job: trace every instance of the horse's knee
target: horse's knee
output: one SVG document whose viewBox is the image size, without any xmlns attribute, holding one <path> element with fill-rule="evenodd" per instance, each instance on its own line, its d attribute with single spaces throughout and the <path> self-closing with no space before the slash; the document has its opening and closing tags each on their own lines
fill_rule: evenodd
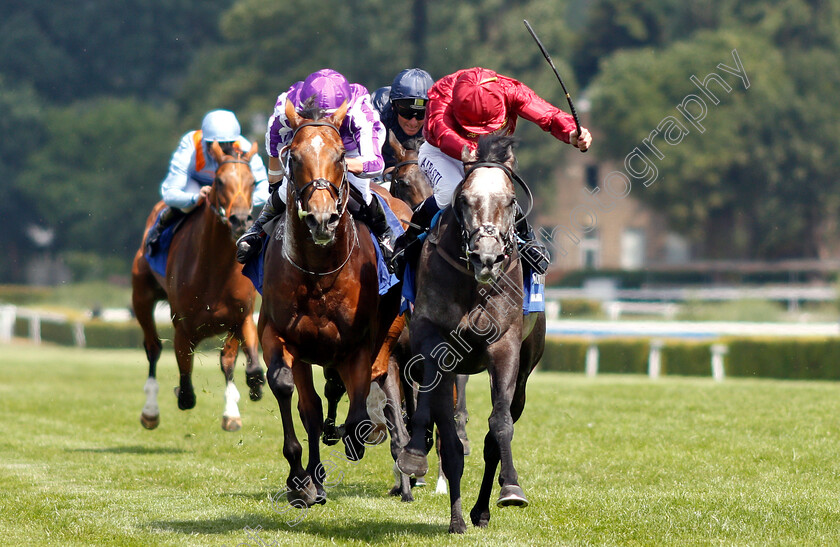
<svg viewBox="0 0 840 547">
<path fill-rule="evenodd" d="M 294 382 L 292 372 L 290 368 L 283 366 L 270 369 L 268 375 L 268 384 L 276 398 L 290 398 L 294 391 Z"/>
</svg>

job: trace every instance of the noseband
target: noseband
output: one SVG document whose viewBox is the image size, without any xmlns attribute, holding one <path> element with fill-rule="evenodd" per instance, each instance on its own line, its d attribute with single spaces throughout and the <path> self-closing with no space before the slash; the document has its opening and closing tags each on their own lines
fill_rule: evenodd
<svg viewBox="0 0 840 547">
<path fill-rule="evenodd" d="M 333 195 L 336 205 L 336 210 L 342 215 L 346 206 L 346 196 L 347 192 L 342 192 L 342 188 L 349 187 L 349 182 L 347 176 L 347 170 L 346 161 L 342 160 L 342 178 L 338 186 L 324 178 L 317 178 L 310 181 L 300 188 L 295 184 L 294 177 L 294 172 L 291 168 L 288 175 L 294 191 L 299 216 L 302 217 L 310 213 L 303 207 L 304 195 L 308 189 L 312 189 L 307 199 L 313 195 L 317 190 L 328 190 Z M 327 122 L 317 121 L 310 121 L 299 125 L 294 131 L 292 137 L 292 142 L 299 131 L 304 127 L 319 126 L 329 127 L 337 133 L 341 139 L 340 130 L 332 124 Z"/>
</svg>

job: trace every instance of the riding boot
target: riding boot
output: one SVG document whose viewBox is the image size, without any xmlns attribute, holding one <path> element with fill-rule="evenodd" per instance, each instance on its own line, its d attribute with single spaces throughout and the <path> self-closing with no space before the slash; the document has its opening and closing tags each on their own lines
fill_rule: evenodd
<svg viewBox="0 0 840 547">
<path fill-rule="evenodd" d="M 359 203 L 359 208 L 356 214 L 356 218 L 366 223 L 373 234 L 378 240 L 385 264 L 390 274 L 394 272 L 391 262 L 394 250 L 393 247 L 395 238 L 392 230 L 387 220 L 384 208 L 380 201 L 376 196 L 372 196 L 370 204 Z"/>
<path fill-rule="evenodd" d="M 431 196 L 424 201 L 415 211 L 412 216 L 409 227 L 404 234 L 397 238 L 392 261 L 395 275 L 402 280 L 406 266 L 410 264 L 415 268 L 422 248 L 422 242 L 420 236 L 428 231 L 434 217 L 439 211 L 435 197 Z"/>
<path fill-rule="evenodd" d="M 531 267 L 535 273 L 542 275 L 546 273 L 550 262 L 550 256 L 546 247 L 537 240 L 534 232 L 523 213 L 517 204 L 516 218 L 515 216 L 516 228 L 516 234 L 518 237 L 518 248 L 521 259 Z"/>
<path fill-rule="evenodd" d="M 146 254 L 153 255 L 159 252 L 160 238 L 164 230 L 173 224 L 179 219 L 186 215 L 184 212 L 177 208 L 171 207 L 165 207 L 160 215 L 158 222 L 151 228 L 146 241 Z"/>
<path fill-rule="evenodd" d="M 273 188 L 259 216 L 252 225 L 236 242 L 237 247 L 236 260 L 244 265 L 251 258 L 260 252 L 262 245 L 261 240 L 264 235 L 263 226 L 286 211 L 286 204 L 280 199 L 279 193 Z"/>
</svg>

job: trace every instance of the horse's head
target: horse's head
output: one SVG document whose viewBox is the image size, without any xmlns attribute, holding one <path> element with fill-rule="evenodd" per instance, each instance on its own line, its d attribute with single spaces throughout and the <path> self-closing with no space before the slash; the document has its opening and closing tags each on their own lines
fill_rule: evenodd
<svg viewBox="0 0 840 547">
<path fill-rule="evenodd" d="M 224 222 L 229 225 L 234 238 L 240 237 L 252 222 L 251 211 L 255 179 L 250 166 L 250 160 L 258 149 L 255 141 L 247 154 L 234 148 L 229 155 L 225 153 L 219 143 L 214 141 L 210 147 L 210 152 L 218 164 L 212 189 L 207 199 L 209 204 Z"/>
<path fill-rule="evenodd" d="M 427 198 L 432 195 L 432 190 L 425 176 L 419 168 L 418 163 L 418 148 L 424 142 L 422 137 L 416 137 L 408 140 L 404 147 L 392 132 L 389 132 L 389 143 L 394 151 L 397 162 L 392 173 L 391 194 L 405 202 L 413 209 L 417 207 Z"/>
<path fill-rule="evenodd" d="M 453 211 L 462 228 L 466 253 L 475 273 L 476 280 L 481 283 L 496 282 L 503 270 L 503 263 L 515 247 L 514 222 L 516 207 L 516 197 L 513 181 L 513 172 L 515 165 L 513 150 L 516 141 L 513 137 L 499 136 L 489 136 L 481 138 L 477 153 L 471 153 L 465 148 L 462 158 L 466 166 L 465 178 L 453 194 L 452 203 Z"/>
<path fill-rule="evenodd" d="M 319 245 L 327 245 L 333 242 L 340 219 L 347 205 L 348 192 L 344 146 L 339 131 L 348 107 L 346 101 L 332 114 L 328 116 L 309 99 L 304 103 L 301 115 L 296 111 L 291 100 L 286 102 L 286 115 L 294 132 L 292 140 L 288 147 L 289 180 L 299 218 L 303 219 L 309 229 L 314 242 Z"/>
</svg>

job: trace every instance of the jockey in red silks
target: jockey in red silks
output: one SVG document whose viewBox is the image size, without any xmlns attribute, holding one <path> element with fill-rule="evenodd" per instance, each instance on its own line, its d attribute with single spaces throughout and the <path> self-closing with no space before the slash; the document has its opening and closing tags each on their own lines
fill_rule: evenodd
<svg viewBox="0 0 840 547">
<path fill-rule="evenodd" d="M 464 176 L 464 166 L 461 160 L 464 147 L 475 152 L 479 136 L 491 134 L 511 135 L 514 131 L 519 117 L 535 123 L 558 139 L 582 150 L 588 149 L 591 143 L 591 135 L 587 129 L 581 127 L 581 135 L 577 134 L 574 118 L 541 98 L 530 88 L 518 81 L 481 67 L 460 70 L 441 79 L 430 88 L 424 132 L 425 142 L 419 150 L 419 164 L 433 188 L 435 194 L 420 206 L 412 219 L 413 224 L 428 228 L 434 213 L 450 204 L 452 194 Z M 519 249 L 539 273 L 544 273 L 548 265 L 549 257 L 545 248 L 537 243 L 533 231 L 526 221 L 517 223 L 517 234 L 524 242 Z M 411 229 L 397 241 L 395 254 L 400 254 L 419 234 L 416 229 Z M 518 210 L 517 221 L 523 216 Z"/>
<path fill-rule="evenodd" d="M 322 69 L 311 74 L 303 81 L 296 82 L 285 92 L 278 96 L 273 114 L 269 120 L 266 135 L 266 147 L 269 158 L 268 179 L 272 189 L 270 196 L 258 219 L 252 226 L 237 242 L 237 261 L 244 263 L 260 251 L 264 224 L 286 211 L 286 168 L 282 165 L 281 150 L 292 141 L 294 133 L 285 114 L 286 102 L 291 101 L 299 113 L 307 100 L 314 100 L 314 105 L 332 115 L 345 101 L 348 105 L 347 113 L 339 130 L 346 152 L 347 179 L 361 194 L 365 202 L 356 204 L 354 199 L 350 201 L 349 209 L 353 216 L 365 222 L 376 237 L 389 268 L 394 238 L 379 200 L 373 197 L 370 187 L 371 179 L 382 174 L 384 163 L 381 153 L 385 132 L 378 115 L 371 105 L 368 91 L 363 85 L 349 83 L 343 75 L 331 69 Z"/>
</svg>

